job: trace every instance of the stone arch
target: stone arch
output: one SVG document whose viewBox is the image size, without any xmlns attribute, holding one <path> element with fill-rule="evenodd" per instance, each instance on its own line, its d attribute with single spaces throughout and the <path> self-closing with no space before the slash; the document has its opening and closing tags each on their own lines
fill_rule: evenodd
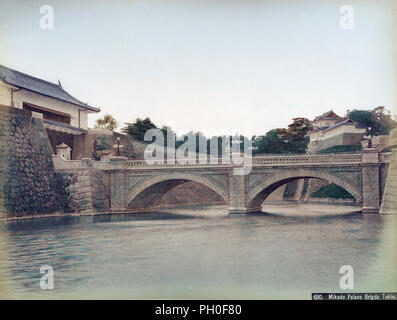
<svg viewBox="0 0 397 320">
<path fill-rule="evenodd" d="M 362 203 L 362 195 L 361 188 L 346 178 L 331 173 L 313 170 L 298 169 L 296 170 L 289 170 L 286 172 L 281 172 L 265 177 L 257 182 L 247 194 L 247 201 L 248 207 L 258 207 L 270 194 L 272 192 L 280 186 L 286 183 L 297 179 L 308 178 L 315 178 L 327 180 L 343 188 L 351 194 L 357 202 Z"/>
<path fill-rule="evenodd" d="M 127 206 L 141 193 L 147 189 L 159 183 L 168 181 L 173 180 L 180 180 L 193 181 L 203 185 L 207 187 L 213 191 L 221 197 L 227 205 L 229 202 L 229 197 L 228 193 L 223 185 L 217 181 L 205 176 L 194 174 L 179 172 L 181 173 L 168 173 L 157 175 L 151 176 L 146 178 L 130 188 L 127 195 Z"/>
</svg>

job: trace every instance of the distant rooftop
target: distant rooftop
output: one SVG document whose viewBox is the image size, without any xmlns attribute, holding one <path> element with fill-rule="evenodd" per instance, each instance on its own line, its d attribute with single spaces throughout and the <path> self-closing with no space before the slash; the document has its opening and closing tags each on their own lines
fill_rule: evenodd
<svg viewBox="0 0 397 320">
<path fill-rule="evenodd" d="M 336 120 L 334 119 L 342 119 L 342 117 L 338 116 L 331 108 L 331 110 L 315 118 L 314 121 L 330 119 Z"/>
<path fill-rule="evenodd" d="M 13 86 L 23 89 L 41 94 L 50 97 L 61 100 L 92 111 L 96 112 L 100 112 L 100 109 L 89 105 L 78 100 L 65 91 L 60 85 L 37 78 L 12 69 L 8 68 L 4 66 L 0 65 L 0 79 L 6 83 Z"/>
</svg>

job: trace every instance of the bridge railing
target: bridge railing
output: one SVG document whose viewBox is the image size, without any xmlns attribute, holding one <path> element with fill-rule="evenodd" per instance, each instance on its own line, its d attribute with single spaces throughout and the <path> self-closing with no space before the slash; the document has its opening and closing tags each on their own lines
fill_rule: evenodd
<svg viewBox="0 0 397 320">
<path fill-rule="evenodd" d="M 248 158 L 248 157 L 244 159 L 245 164 L 250 163 L 254 166 L 272 166 L 295 165 L 345 164 L 358 164 L 362 162 L 362 154 L 358 153 L 359 154 L 341 154 L 319 155 L 287 155 L 275 156 L 273 155 Z M 179 159 L 168 161 L 164 161 L 156 163 L 148 163 L 144 160 L 130 160 L 126 162 L 126 166 L 131 168 L 156 167 L 189 167 L 206 166 L 204 167 L 213 166 L 224 166 L 233 164 L 233 159 L 224 158 L 220 158 L 215 161 L 207 161 L 201 162 L 197 159 L 189 159 L 189 161 Z"/>
<path fill-rule="evenodd" d="M 53 160 L 55 169 L 60 170 L 78 170 L 90 167 L 102 170 L 123 169 L 137 169 L 160 168 L 182 168 L 221 167 L 240 166 L 237 164 L 233 164 L 233 159 L 228 158 L 202 159 L 179 159 L 150 163 L 145 160 L 128 160 L 119 156 L 118 158 L 104 161 L 96 161 L 88 159 L 76 160 L 65 160 L 60 156 L 54 155 Z M 240 165 L 258 167 L 265 166 L 294 166 L 317 165 L 342 165 L 359 164 L 363 162 L 363 158 L 361 153 L 355 154 L 340 154 L 318 155 L 274 155 L 255 157 L 247 157 L 241 160 Z"/>
<path fill-rule="evenodd" d="M 126 166 L 132 168 L 153 167 L 160 168 L 165 167 L 163 168 L 172 167 L 193 167 L 202 166 L 206 167 L 211 166 L 226 166 L 231 164 L 230 159 L 220 158 L 210 161 L 209 157 L 208 159 L 203 159 L 207 161 L 196 159 L 181 159 L 169 160 L 153 162 L 148 162 L 145 160 L 130 160 L 126 161 Z"/>
<path fill-rule="evenodd" d="M 356 154 L 338 154 L 316 155 L 304 154 L 306 155 L 291 155 L 269 156 L 253 157 L 253 165 L 256 166 L 294 165 L 301 165 L 324 164 L 357 164 L 362 162 L 362 156 L 361 152 Z"/>
</svg>

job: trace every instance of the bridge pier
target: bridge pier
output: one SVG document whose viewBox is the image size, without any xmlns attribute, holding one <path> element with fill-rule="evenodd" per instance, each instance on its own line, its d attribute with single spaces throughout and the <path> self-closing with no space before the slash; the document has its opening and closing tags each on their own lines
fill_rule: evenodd
<svg viewBox="0 0 397 320">
<path fill-rule="evenodd" d="M 245 205 L 245 187 L 246 181 L 245 176 L 234 175 L 230 169 L 229 172 L 229 213 L 245 213 L 246 210 Z"/>
<path fill-rule="evenodd" d="M 363 201 L 362 206 L 362 214 L 371 213 L 379 213 L 380 207 L 380 187 L 379 178 L 380 180 L 379 171 L 379 157 L 377 149 L 363 149 L 362 154 L 362 194 Z"/>
<path fill-rule="evenodd" d="M 126 199 L 128 190 L 127 179 L 127 174 L 124 168 L 127 158 L 123 157 L 111 157 L 109 163 L 113 168 L 113 172 L 110 176 L 110 208 L 112 212 L 119 211 L 124 211 L 128 207 L 128 203 L 126 203 Z"/>
<path fill-rule="evenodd" d="M 246 192 L 247 181 L 248 179 L 247 175 L 234 175 L 230 170 L 229 177 L 229 208 L 228 210 L 229 214 L 243 214 L 253 212 L 258 212 L 262 211 L 262 207 L 250 208 L 252 207 L 247 207 Z"/>
</svg>

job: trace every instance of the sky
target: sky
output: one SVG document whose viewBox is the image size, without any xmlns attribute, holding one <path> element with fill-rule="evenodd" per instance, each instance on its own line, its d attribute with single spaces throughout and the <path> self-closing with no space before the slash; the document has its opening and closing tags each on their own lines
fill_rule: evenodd
<svg viewBox="0 0 397 320">
<path fill-rule="evenodd" d="M 240 133 L 248 136 L 265 134 L 270 129 L 287 126 L 294 117 L 306 117 L 310 119 L 331 109 L 343 116 L 347 109 L 371 109 L 381 104 L 396 114 L 397 96 L 397 1 L 389 0 L 302 0 L 261 1 L 257 0 L 177 0 L 95 1 L 49 0 L 0 0 L 0 64 L 55 83 L 60 80 L 65 90 L 78 99 L 101 109 L 101 114 L 89 115 L 89 126 L 106 112 L 112 115 L 122 124 L 132 122 L 138 117 L 150 117 L 155 124 L 171 126 L 179 135 L 191 130 L 204 132 L 207 136 Z M 43 15 L 39 12 L 41 5 L 50 5 L 54 10 L 54 30 L 41 30 L 39 22 Z M 353 29 L 342 29 L 339 22 L 344 15 L 339 9 L 344 5 L 350 5 L 354 11 Z"/>
</svg>

